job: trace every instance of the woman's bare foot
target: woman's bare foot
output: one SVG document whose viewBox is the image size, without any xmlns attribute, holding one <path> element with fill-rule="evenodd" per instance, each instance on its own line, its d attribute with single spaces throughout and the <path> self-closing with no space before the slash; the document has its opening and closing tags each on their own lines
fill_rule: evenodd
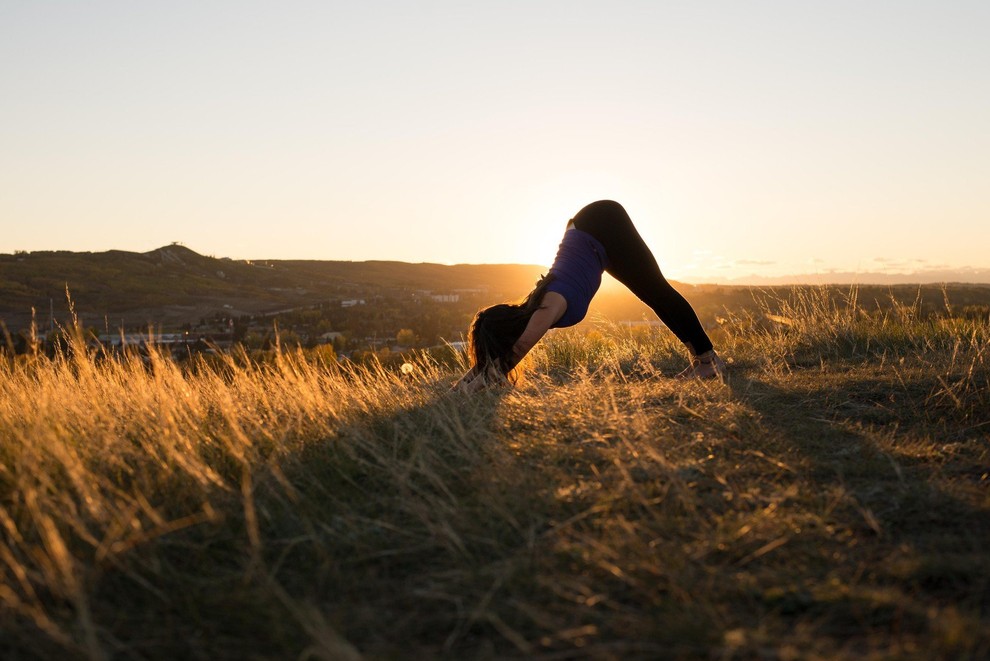
<svg viewBox="0 0 990 661">
<path fill-rule="evenodd" d="M 713 378 L 724 379 L 727 369 L 725 362 L 720 358 L 714 350 L 711 350 L 702 354 L 693 357 L 690 366 L 675 376 L 679 379 L 696 378 L 702 379 Z"/>
</svg>

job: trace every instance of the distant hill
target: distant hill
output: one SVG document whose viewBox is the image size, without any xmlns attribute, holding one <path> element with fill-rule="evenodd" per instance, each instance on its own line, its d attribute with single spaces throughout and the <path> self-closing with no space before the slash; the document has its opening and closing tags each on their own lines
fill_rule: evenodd
<svg viewBox="0 0 990 661">
<path fill-rule="evenodd" d="M 102 325 L 106 317 L 110 325 L 163 324 L 183 322 L 220 311 L 233 315 L 253 315 L 291 307 L 317 304 L 331 299 L 396 290 L 427 290 L 446 293 L 459 289 L 485 289 L 495 297 L 525 295 L 546 267 L 519 265 L 465 265 L 415 264 L 388 261 L 236 260 L 204 256 L 184 246 L 175 244 L 142 253 L 114 250 L 102 252 L 40 251 L 0 255 L 0 319 L 11 329 L 27 327 L 34 307 L 40 324 L 46 324 L 53 307 L 56 319 L 67 318 L 66 288 L 70 294 L 76 310 L 86 324 Z"/>
<path fill-rule="evenodd" d="M 521 297 L 529 291 L 546 267 L 533 265 L 449 265 L 387 261 L 236 260 L 206 256 L 176 243 L 143 253 L 114 250 L 102 252 L 41 251 L 0 255 L 0 320 L 10 331 L 28 328 L 34 307 L 39 327 L 46 328 L 52 316 L 62 324 L 69 318 L 65 292 L 68 288 L 76 311 L 84 325 L 115 328 L 153 325 L 175 327 L 219 314 L 225 317 L 255 316 L 344 299 L 394 295 L 421 290 L 447 294 L 465 290 L 483 290 L 482 300 L 493 302 Z M 675 285 L 707 323 L 727 309 L 740 309 L 752 304 L 754 289 L 787 288 L 795 279 L 753 278 L 716 285 Z M 868 306 L 892 297 L 909 302 L 920 298 L 933 305 L 944 305 L 945 295 L 938 285 L 909 286 L 894 278 L 879 282 L 865 274 L 835 273 L 817 277 L 804 276 L 803 284 L 860 283 L 860 302 Z M 651 312 L 623 288 L 609 285 L 606 277 L 606 286 L 591 306 L 589 319 L 599 315 L 619 320 L 655 319 Z M 990 287 L 974 284 L 952 286 L 952 303 L 960 305 L 987 305 Z M 983 272 L 973 271 L 971 283 Z"/>
</svg>

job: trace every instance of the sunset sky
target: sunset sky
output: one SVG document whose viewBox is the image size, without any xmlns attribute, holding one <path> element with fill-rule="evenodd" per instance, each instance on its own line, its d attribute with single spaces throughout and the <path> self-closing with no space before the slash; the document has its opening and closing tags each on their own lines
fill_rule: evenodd
<svg viewBox="0 0 990 661">
<path fill-rule="evenodd" d="M 0 2 L 0 250 L 148 250 L 177 241 L 203 254 L 236 258 L 393 259 L 413 262 L 550 264 L 565 221 L 587 202 L 608 197 L 624 203 L 669 277 L 699 281 L 725 281 L 735 277 L 849 270 L 895 272 L 990 265 L 990 2 L 835 1 L 827 2 L 503 1 L 121 2 Z"/>
</svg>

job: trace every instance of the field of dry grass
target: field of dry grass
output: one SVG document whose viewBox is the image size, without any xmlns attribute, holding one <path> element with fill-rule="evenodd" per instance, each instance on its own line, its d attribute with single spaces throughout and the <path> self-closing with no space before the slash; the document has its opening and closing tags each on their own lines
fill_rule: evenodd
<svg viewBox="0 0 990 661">
<path fill-rule="evenodd" d="M 910 306 L 869 314 L 848 296 L 809 289 L 768 303 L 774 314 L 725 318 L 714 336 L 732 368 L 726 383 L 672 381 L 685 360 L 669 334 L 610 329 L 585 335 L 557 331 L 534 352 L 527 377 L 513 389 L 467 396 L 447 392 L 457 368 L 421 358 L 409 376 L 382 368 L 347 370 L 289 355 L 260 367 L 234 355 L 218 366 L 181 367 L 162 358 L 113 360 L 83 354 L 0 364 L 0 658 L 174 659 L 179 658 L 514 658 L 987 658 L 990 654 L 990 331 L 987 321 L 921 317 Z"/>
</svg>

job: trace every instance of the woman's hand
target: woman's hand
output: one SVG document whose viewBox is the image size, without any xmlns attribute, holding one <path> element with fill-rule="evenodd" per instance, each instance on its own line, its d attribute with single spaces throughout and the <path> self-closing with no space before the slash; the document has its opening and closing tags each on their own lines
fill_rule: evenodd
<svg viewBox="0 0 990 661">
<path fill-rule="evenodd" d="M 508 379 L 494 366 L 490 366 L 483 372 L 473 369 L 466 374 L 453 386 L 452 390 L 456 390 L 468 394 L 472 394 L 491 387 L 502 387 L 509 384 Z"/>
<path fill-rule="evenodd" d="M 467 372 L 451 386 L 451 391 L 459 390 L 469 382 L 473 380 L 477 376 L 478 372 L 477 368 L 473 367 Z"/>
<path fill-rule="evenodd" d="M 487 380 L 484 374 L 476 374 L 474 377 L 468 380 L 463 380 L 456 388 L 461 392 L 467 394 L 472 394 L 481 390 L 487 386 Z"/>
</svg>

